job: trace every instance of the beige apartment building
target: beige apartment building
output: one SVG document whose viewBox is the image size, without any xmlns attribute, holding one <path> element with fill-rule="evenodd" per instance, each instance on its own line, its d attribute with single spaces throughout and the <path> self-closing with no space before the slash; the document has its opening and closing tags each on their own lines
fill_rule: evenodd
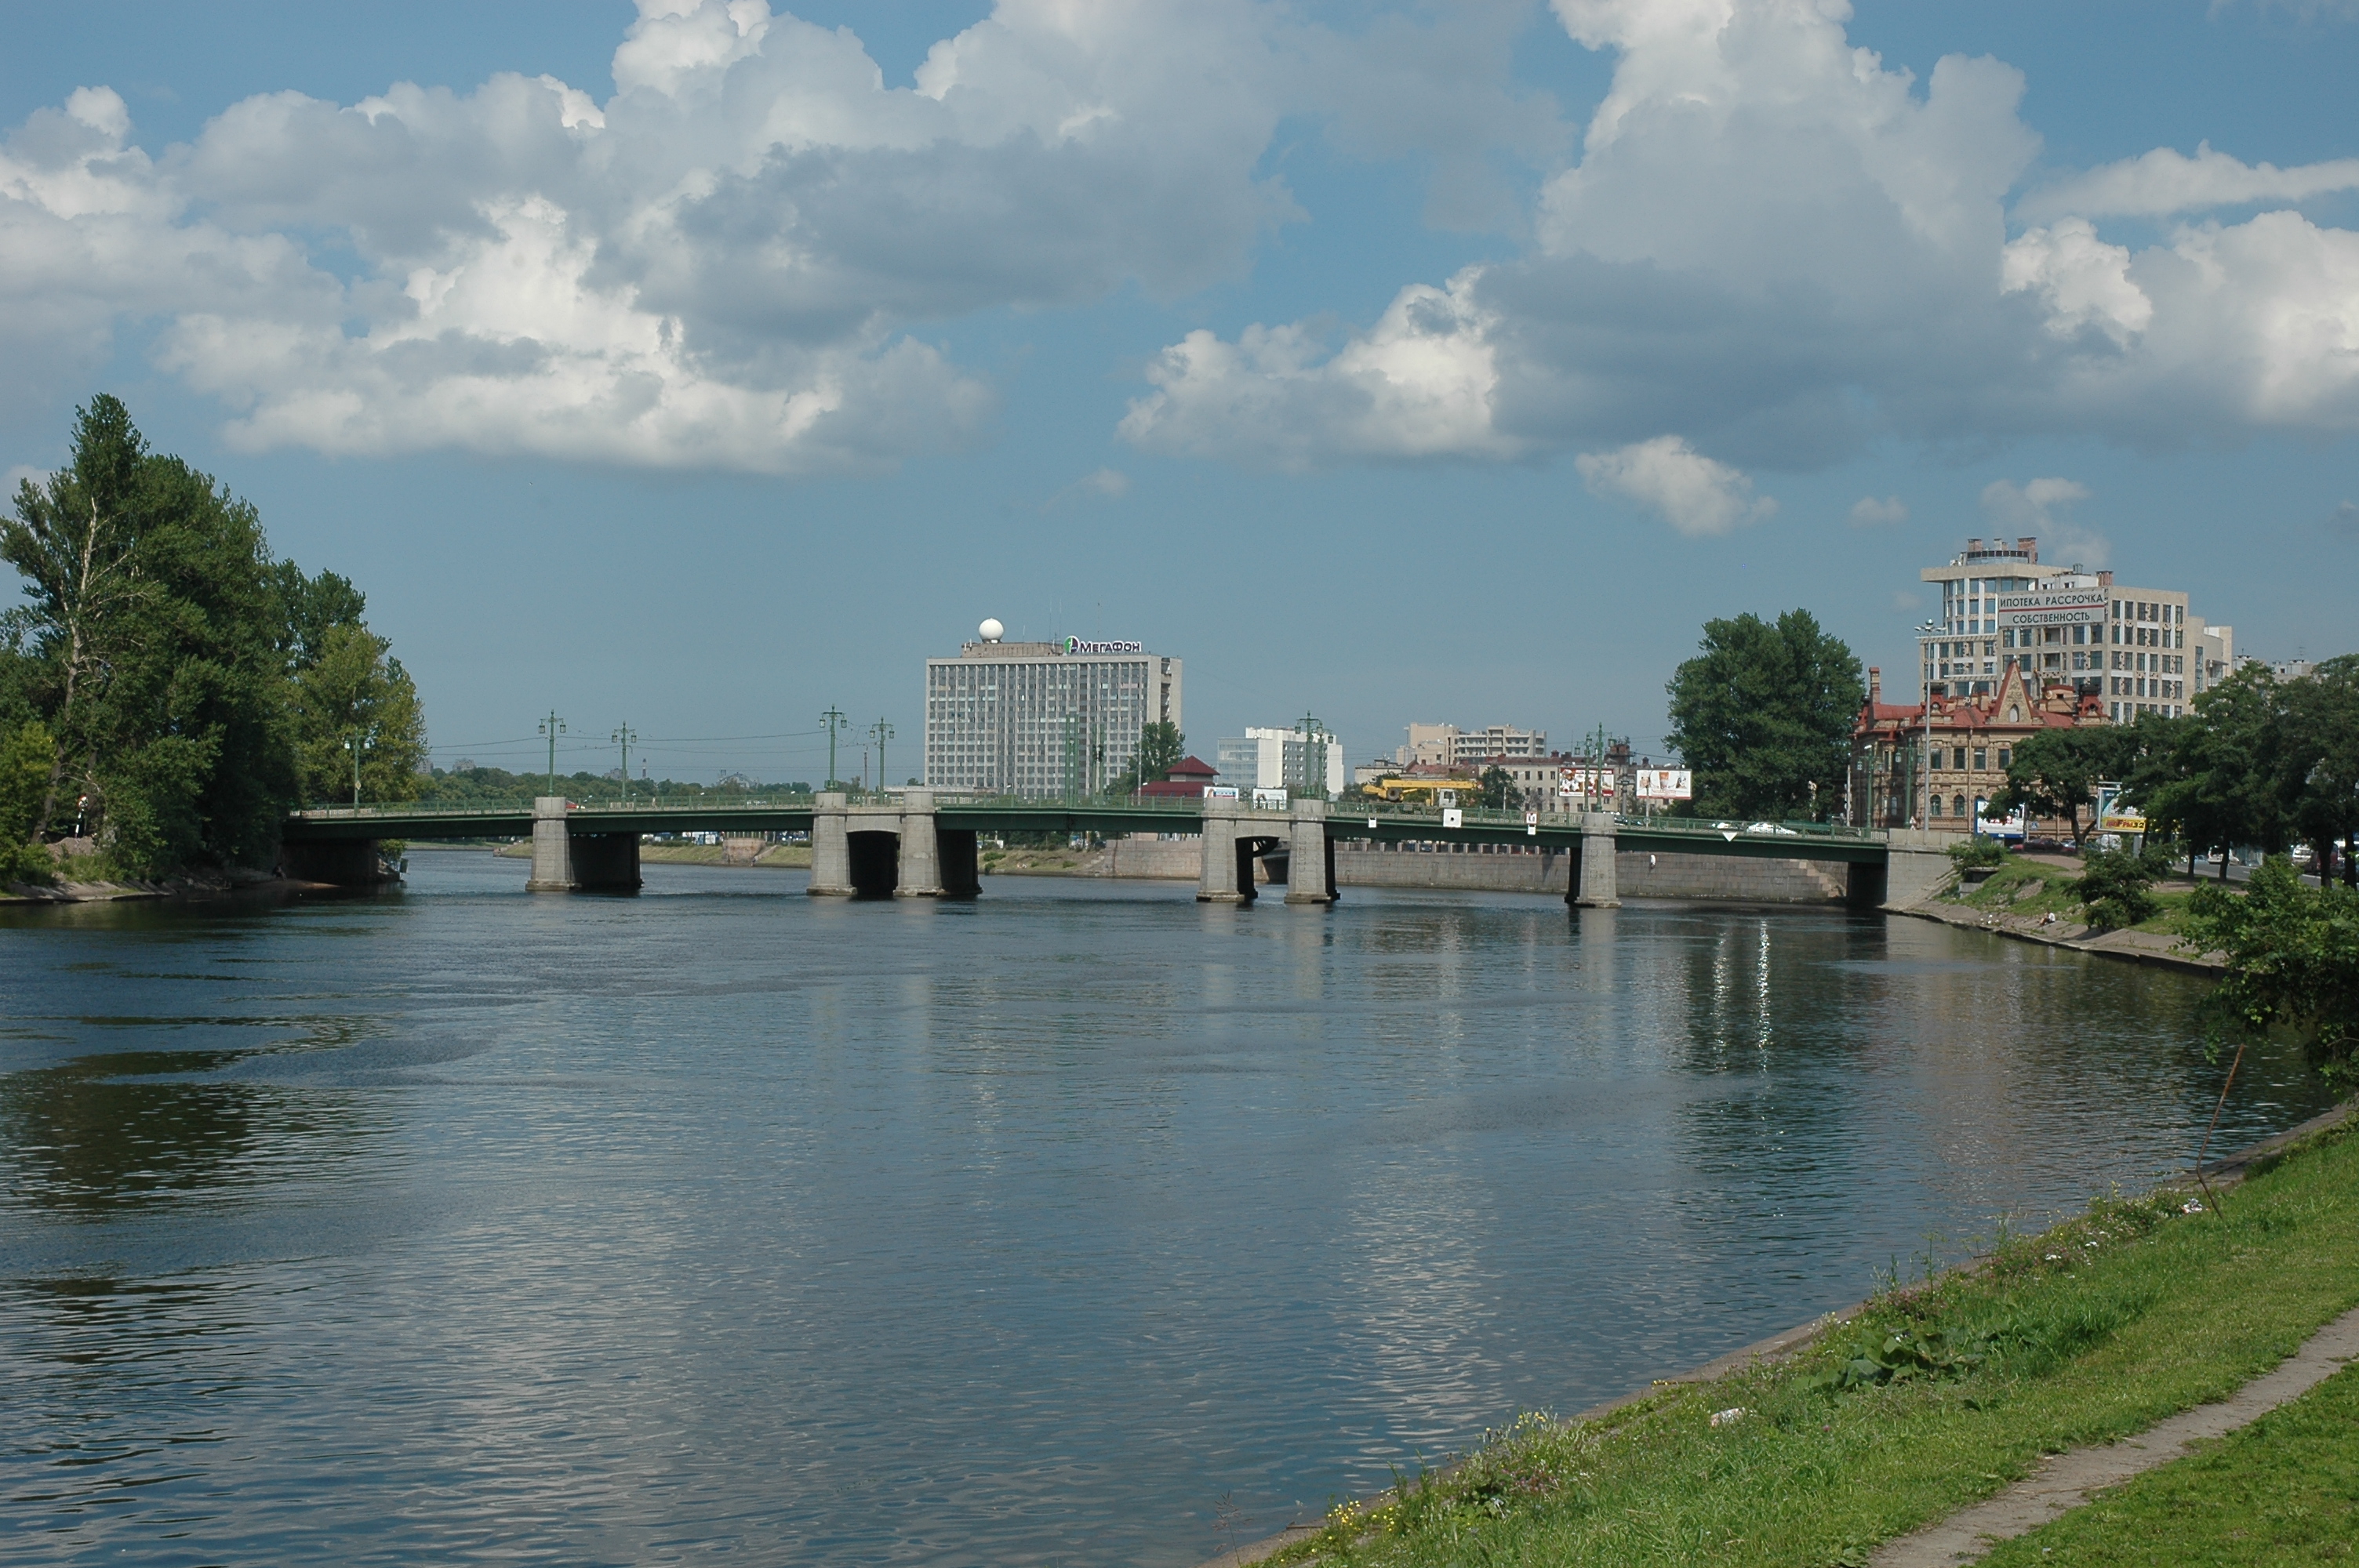
<svg viewBox="0 0 2359 1568">
<path fill-rule="evenodd" d="M 1939 611 L 1919 629 L 1921 692 L 1954 702 L 1995 698 L 2008 670 L 2020 669 L 2033 692 L 2068 686 L 2076 699 L 2097 698 L 2106 722 L 2128 722 L 2147 710 L 2169 717 L 2183 713 L 2195 696 L 2234 672 L 2235 661 L 2233 627 L 2209 624 L 2192 613 L 2184 590 L 2131 586 L 2116 581 L 2114 572 L 2041 564 L 2035 536 L 2012 540 L 1973 538 L 1950 563 L 1920 571 L 1920 579 L 1940 590 Z"/>
</svg>

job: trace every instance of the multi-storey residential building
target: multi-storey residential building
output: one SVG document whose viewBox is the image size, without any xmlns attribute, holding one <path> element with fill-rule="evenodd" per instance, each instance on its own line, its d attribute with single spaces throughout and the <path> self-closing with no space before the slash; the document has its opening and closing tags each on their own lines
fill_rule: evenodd
<svg viewBox="0 0 2359 1568">
<path fill-rule="evenodd" d="M 1451 767 L 1500 758 L 1545 758 L 1548 754 L 1546 732 L 1497 724 L 1471 731 L 1451 724 L 1411 724 L 1407 727 L 1407 744 L 1396 750 L 1394 760 L 1397 766 L 1424 765 Z"/>
<path fill-rule="evenodd" d="M 1149 653 L 1137 642 L 1095 642 L 1069 637 L 1060 642 L 1006 643 L 999 622 L 986 620 L 976 641 L 964 643 L 959 657 L 928 659 L 924 777 L 932 787 L 1043 797 L 1096 794 L 1129 769 L 1147 723 L 1182 723 L 1182 660 Z"/>
<path fill-rule="evenodd" d="M 2190 615 L 2186 592 L 2117 584 L 2114 573 L 2041 565 L 2036 537 L 2013 541 L 1974 539 L 1946 565 L 1923 569 L 1920 579 L 1940 586 L 1940 611 L 1919 629 L 1921 692 L 1951 702 L 1994 697 L 2008 669 L 2024 671 L 2027 688 L 2044 693 L 2060 684 L 2079 698 L 2100 697 L 2106 720 L 2125 723 L 2147 710 L 2170 717 L 2234 667 L 2233 630 Z"/>
<path fill-rule="evenodd" d="M 1244 736 L 1221 740 L 1217 755 L 1220 783 L 1243 789 L 1280 789 L 1338 795 L 1343 791 L 1349 772 L 1342 741 L 1321 731 L 1293 729 L 1248 727 Z"/>
<path fill-rule="evenodd" d="M 1870 667 L 1868 697 L 1854 726 L 1849 790 L 1849 820 L 1862 827 L 1923 826 L 1951 832 L 1972 832 L 1983 804 L 2001 794 L 2015 746 L 2044 730 L 2107 724 L 2109 698 L 2078 690 L 2068 679 L 2042 683 L 2018 664 L 2008 664 L 1987 695 L 1951 698 L 1935 695 L 1928 704 L 1897 705 L 1882 702 L 1880 669 Z M 2033 833 L 2058 834 L 2069 831 L 2069 823 L 2029 824 Z"/>
</svg>

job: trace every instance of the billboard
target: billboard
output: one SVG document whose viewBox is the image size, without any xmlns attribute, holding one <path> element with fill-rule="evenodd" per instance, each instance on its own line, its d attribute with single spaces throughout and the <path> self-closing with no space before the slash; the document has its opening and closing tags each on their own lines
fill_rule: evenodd
<svg viewBox="0 0 2359 1568">
<path fill-rule="evenodd" d="M 1593 768 L 1565 767 L 1560 770 L 1557 793 L 1560 798 L 1612 798 L 1615 793 L 1615 782 L 1613 771 Z"/>
<path fill-rule="evenodd" d="M 1686 769 L 1643 768 L 1636 771 L 1636 791 L 1637 798 L 1644 800 L 1690 800 L 1692 796 L 1690 771 Z"/>
<path fill-rule="evenodd" d="M 1998 624 L 2003 629 L 2102 623 L 2106 618 L 2110 589 L 2101 586 L 2002 593 L 1997 597 Z"/>
</svg>

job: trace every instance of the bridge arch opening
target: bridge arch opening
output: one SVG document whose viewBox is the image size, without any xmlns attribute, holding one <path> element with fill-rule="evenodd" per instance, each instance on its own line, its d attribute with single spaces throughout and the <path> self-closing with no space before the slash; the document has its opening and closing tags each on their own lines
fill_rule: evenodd
<svg viewBox="0 0 2359 1568">
<path fill-rule="evenodd" d="M 894 831 L 863 830 L 847 833 L 850 881 L 855 897 L 892 897 L 898 887 L 899 835 Z"/>
</svg>

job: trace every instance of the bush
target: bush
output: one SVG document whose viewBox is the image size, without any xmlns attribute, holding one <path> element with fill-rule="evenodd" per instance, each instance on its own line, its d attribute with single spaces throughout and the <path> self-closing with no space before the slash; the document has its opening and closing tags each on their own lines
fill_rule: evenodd
<svg viewBox="0 0 2359 1568">
<path fill-rule="evenodd" d="M 2073 883 L 2073 890 L 2082 903 L 2090 926 L 2109 931 L 2135 925 L 2156 915 L 2160 906 L 2148 890 L 2153 882 L 2171 871 L 2173 858 L 2169 850 L 2159 845 L 2147 845 L 2138 851 L 2093 849 L 2084 857 L 2084 874 Z"/>
<path fill-rule="evenodd" d="M 2359 1087 L 2359 892 L 2337 886 L 2310 888 L 2282 857 L 2271 857 L 2256 871 L 2242 894 L 2207 881 L 2190 900 L 2188 943 L 2198 950 L 2224 953 L 2228 972 L 2205 1004 L 2213 1022 L 2214 1046 L 2223 1034 L 2253 1039 L 2280 1028 L 2301 1041 L 2310 1060 L 2338 1095 Z"/>
<path fill-rule="evenodd" d="M 1977 834 L 1950 848 L 1948 853 L 1960 871 L 1999 866 L 2005 859 L 2005 847 L 1999 839 L 1991 836 Z"/>
</svg>

